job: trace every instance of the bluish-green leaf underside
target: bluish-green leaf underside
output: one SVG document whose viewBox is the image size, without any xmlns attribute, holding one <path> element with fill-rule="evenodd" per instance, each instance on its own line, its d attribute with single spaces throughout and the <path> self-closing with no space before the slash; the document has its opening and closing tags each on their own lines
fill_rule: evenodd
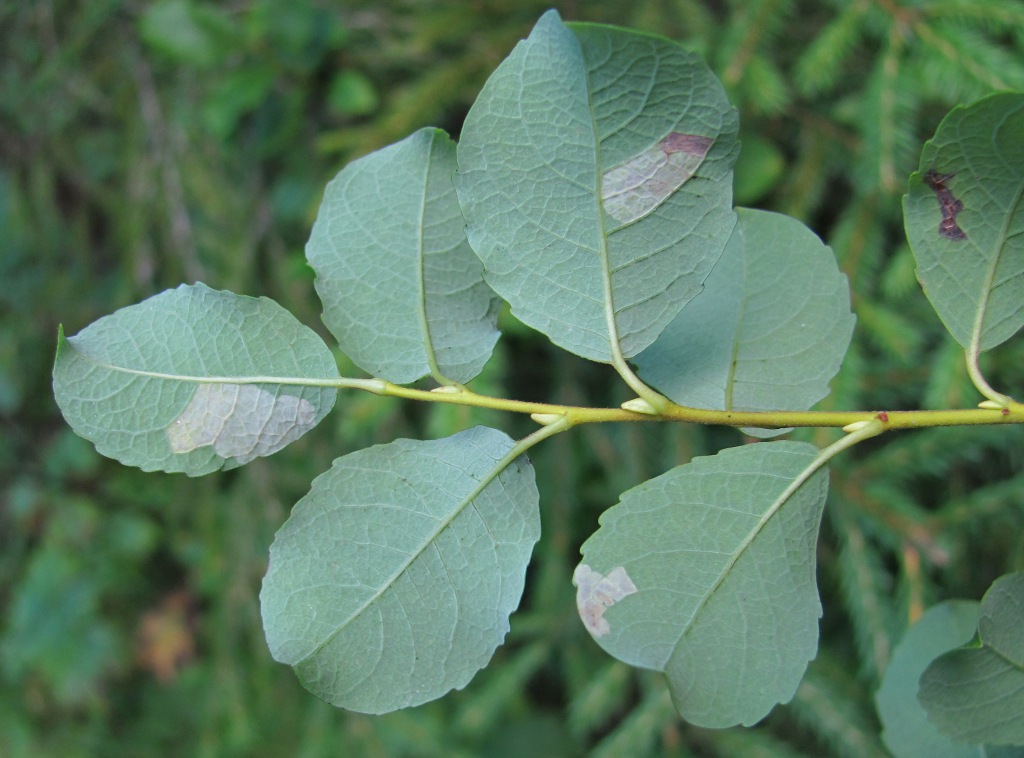
<svg viewBox="0 0 1024 758">
<path fill-rule="evenodd" d="M 583 559 L 575 574 L 581 617 L 599 644 L 612 655 L 628 663 L 665 672 L 676 707 L 688 721 L 708 728 L 753 723 L 764 717 L 775 704 L 791 699 L 817 646 L 817 621 L 821 613 L 815 582 L 816 537 L 827 490 L 827 477 L 821 469 L 796 488 L 795 484 L 815 458 L 818 450 L 804 443 L 783 441 L 760 443 L 724 450 L 715 456 L 699 458 L 629 490 L 601 518 L 601 528 L 582 546 Z"/>
<path fill-rule="evenodd" d="M 985 351 L 1002 343 L 1024 327 L 1024 93 L 998 93 L 967 106 L 955 108 L 944 118 L 932 140 L 923 148 L 919 172 L 912 175 L 904 202 L 905 228 L 917 263 L 917 273 L 926 295 L 951 334 L 963 347 Z"/>
<path fill-rule="evenodd" d="M 93 442 L 100 453 L 139 468 L 197 475 L 242 464 L 259 455 L 270 455 L 317 424 L 332 409 L 337 389 L 321 385 L 339 379 L 335 360 L 322 340 L 274 301 L 214 290 L 200 284 L 179 286 L 100 319 L 72 338 L 61 337 L 53 371 L 55 396 L 64 416 L 78 434 Z"/>
<path fill-rule="evenodd" d="M 749 411 L 806 410 L 828 393 L 830 381 L 841 365 L 856 321 L 850 310 L 849 287 L 830 249 L 799 221 L 779 214 L 740 208 L 738 222 L 729 243 L 701 293 L 683 309 L 649 348 L 635 358 L 639 376 L 679 405 L 711 409 Z M 754 433 L 765 436 L 781 432 L 760 430 Z"/>
<path fill-rule="evenodd" d="M 459 173 L 456 184 L 471 243 L 483 262 L 488 283 L 510 304 L 516 316 L 566 349 L 592 360 L 612 362 L 617 353 L 629 358 L 647 346 L 698 291 L 720 255 L 735 222 L 731 206 L 732 167 L 737 153 L 737 117 L 717 79 L 699 58 L 664 38 L 603 26 L 584 24 L 565 26 L 553 10 L 544 15 L 531 33 L 491 75 L 465 121 L 458 149 Z"/>
<path fill-rule="evenodd" d="M 275 659 L 293 666 L 305 687 L 329 703 L 363 712 L 381 713 L 426 702 L 464 685 L 485 665 L 508 631 L 508 616 L 519 603 L 530 553 L 540 534 L 539 501 L 532 466 L 524 456 L 509 461 L 514 442 L 497 430 L 479 427 L 436 441 L 401 440 L 345 455 L 317 480 L 276 536 L 261 596 L 265 633 Z"/>
<path fill-rule="evenodd" d="M 498 300 L 483 280 L 481 263 L 470 248 L 452 180 L 456 169 L 455 145 L 444 132 L 427 127 L 390 146 L 348 164 L 328 186 L 306 250 L 307 257 L 317 276 L 315 286 L 324 304 L 324 321 L 348 357 L 370 374 L 397 383 L 409 383 L 429 374 L 440 383 L 467 382 L 478 374 L 490 356 L 498 335 L 496 324 Z"/>
</svg>

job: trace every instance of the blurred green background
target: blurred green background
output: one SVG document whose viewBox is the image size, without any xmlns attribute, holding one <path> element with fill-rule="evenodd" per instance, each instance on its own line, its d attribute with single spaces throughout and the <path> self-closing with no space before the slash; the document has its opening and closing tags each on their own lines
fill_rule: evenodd
<svg viewBox="0 0 1024 758">
<path fill-rule="evenodd" d="M 346 162 L 430 124 L 456 133 L 485 77 L 551 4 L 570 20 L 598 21 L 656 31 L 699 51 L 723 80 L 741 115 L 743 150 L 736 178 L 736 203 L 779 210 L 800 218 L 832 245 L 850 280 L 859 323 L 851 353 L 824 406 L 850 409 L 972 406 L 978 399 L 966 378 L 961 352 L 943 330 L 919 290 L 901 228 L 900 196 L 922 145 L 949 108 L 997 89 L 1024 89 L 1024 4 L 1018 0 L 578 0 L 416 0 L 396 1 L 0 0 L 0 610 L 0 756 L 25 756 L 858 756 L 883 755 L 871 698 L 894 642 L 923 607 L 946 597 L 979 598 L 995 576 L 1024 566 L 1024 432 L 1020 429 L 935 429 L 873 442 L 836 463 L 820 548 L 823 645 L 795 699 L 753 730 L 705 731 L 675 719 L 660 679 L 610 661 L 576 620 L 571 574 L 581 544 L 619 492 L 682 461 L 741 441 L 736 431 L 659 425 L 578 429 L 535 450 L 545 529 L 508 642 L 465 690 L 423 707 L 378 718 L 347 713 L 318 702 L 269 656 L 260 627 L 258 593 L 274 531 L 315 476 L 340 454 L 399 436 L 433 437 L 482 422 L 522 436 L 530 422 L 469 409 L 420 407 L 351 392 L 316 430 L 274 457 L 198 480 L 134 471 L 102 458 L 63 423 L 52 397 L 49 377 L 58 322 L 72 335 L 98 317 L 185 281 L 276 299 L 327 338 L 302 250 L 324 185 Z M 610 368 L 575 360 L 511 321 L 496 356 L 475 387 L 522 399 L 615 405 L 627 397 Z M 986 355 L 986 376 L 1001 391 L 1024 395 L 1024 339 Z M 821 430 L 801 437 L 825 445 L 835 434 Z M 344 374 L 359 373 L 339 354 Z"/>
</svg>

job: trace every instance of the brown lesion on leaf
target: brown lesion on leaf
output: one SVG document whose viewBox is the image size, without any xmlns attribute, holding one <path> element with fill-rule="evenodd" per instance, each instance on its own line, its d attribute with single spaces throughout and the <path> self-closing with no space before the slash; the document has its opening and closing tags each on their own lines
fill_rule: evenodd
<svg viewBox="0 0 1024 758">
<path fill-rule="evenodd" d="M 956 222 L 956 217 L 963 209 L 963 203 L 953 195 L 945 183 L 956 174 L 948 174 L 940 175 L 933 167 L 923 174 L 923 180 L 936 194 L 942 215 L 938 231 L 941 236 L 957 241 L 966 239 L 966 235 Z"/>
</svg>

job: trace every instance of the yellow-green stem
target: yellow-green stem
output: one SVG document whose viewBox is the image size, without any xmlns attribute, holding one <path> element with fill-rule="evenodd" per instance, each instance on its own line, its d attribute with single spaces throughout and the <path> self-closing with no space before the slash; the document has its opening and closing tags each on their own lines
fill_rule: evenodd
<svg viewBox="0 0 1024 758">
<path fill-rule="evenodd" d="M 638 413 L 618 408 L 594 408 L 518 401 L 481 395 L 464 388 L 453 388 L 441 392 L 416 389 L 384 382 L 372 387 L 361 387 L 381 395 L 417 400 L 480 407 L 532 415 L 539 414 L 544 418 L 563 416 L 569 426 L 587 423 L 639 421 L 657 420 L 758 428 L 817 427 L 845 427 L 852 423 L 877 421 L 882 430 L 922 428 L 940 426 L 1014 424 L 1024 423 L 1024 404 L 1009 401 L 1007 407 L 943 410 L 901 411 L 778 411 L 752 412 L 698 409 L 669 403 L 655 415 Z"/>
<path fill-rule="evenodd" d="M 201 384 L 264 384 L 290 386 L 309 386 L 368 391 L 377 395 L 486 408 L 540 416 L 546 425 L 551 425 L 551 417 L 563 416 L 568 426 L 591 423 L 659 420 L 702 424 L 773 429 L 793 427 L 844 427 L 857 422 L 880 421 L 884 430 L 973 425 L 1024 424 L 1024 405 L 990 389 L 989 399 L 996 406 L 971 409 L 904 411 L 773 411 L 753 412 L 701 409 L 677 405 L 662 397 L 661 407 L 653 407 L 654 413 L 640 413 L 621 408 L 597 408 L 526 402 L 481 395 L 459 385 L 447 385 L 431 391 L 397 385 L 378 378 L 363 379 L 355 378 L 319 379 L 307 377 L 257 376 L 194 376 L 129 369 L 95 362 L 101 366 L 129 374 Z"/>
</svg>

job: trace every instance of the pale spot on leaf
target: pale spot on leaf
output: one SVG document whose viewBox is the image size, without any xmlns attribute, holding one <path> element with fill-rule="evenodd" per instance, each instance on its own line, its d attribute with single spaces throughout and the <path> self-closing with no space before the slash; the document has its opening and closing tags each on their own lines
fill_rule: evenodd
<svg viewBox="0 0 1024 758">
<path fill-rule="evenodd" d="M 165 431 L 173 453 L 186 453 L 201 447 L 212 445 L 216 455 L 244 464 L 259 456 L 267 456 L 281 449 L 310 429 L 316 422 L 316 410 L 313 404 L 303 398 L 288 394 L 276 395 L 255 385 L 210 383 L 199 384 L 190 402 Z"/>
<path fill-rule="evenodd" d="M 614 567 L 606 576 L 594 571 L 587 564 L 580 564 L 574 572 L 573 581 L 577 588 L 577 605 L 580 616 L 588 630 L 596 638 L 610 633 L 610 626 L 604 615 L 606 609 L 623 598 L 638 591 L 623 566 Z"/>
<path fill-rule="evenodd" d="M 672 132 L 657 144 L 624 163 L 605 172 L 602 181 L 602 199 L 605 211 L 619 222 L 628 223 L 638 220 L 654 210 L 692 177 L 707 155 L 714 141 L 712 138 Z"/>
</svg>

